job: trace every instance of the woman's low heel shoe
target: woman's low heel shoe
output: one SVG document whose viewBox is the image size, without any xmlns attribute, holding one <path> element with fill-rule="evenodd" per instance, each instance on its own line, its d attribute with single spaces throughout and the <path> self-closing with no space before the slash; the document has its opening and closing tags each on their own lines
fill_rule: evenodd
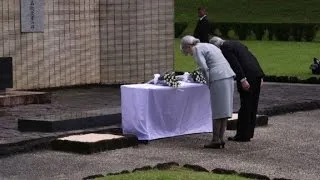
<svg viewBox="0 0 320 180">
<path fill-rule="evenodd" d="M 204 149 L 205 148 L 217 149 L 224 148 L 224 142 L 223 144 L 221 143 L 209 143 L 211 144 L 204 145 Z"/>
</svg>

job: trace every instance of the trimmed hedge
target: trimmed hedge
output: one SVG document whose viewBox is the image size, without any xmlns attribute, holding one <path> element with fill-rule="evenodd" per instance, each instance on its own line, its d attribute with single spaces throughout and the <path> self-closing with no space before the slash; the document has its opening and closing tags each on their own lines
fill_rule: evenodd
<svg viewBox="0 0 320 180">
<path fill-rule="evenodd" d="M 292 83 L 296 83 L 313 84 L 320 84 L 320 76 L 319 78 L 315 77 L 311 77 L 307 79 L 303 80 L 296 78 L 298 77 L 286 76 L 266 76 L 262 79 L 264 79 L 264 81 L 269 82 L 279 82 Z"/>
<path fill-rule="evenodd" d="M 175 34 L 175 38 L 180 38 L 181 35 L 187 27 L 188 25 L 188 23 L 186 22 L 175 22 L 174 27 Z"/>
<path fill-rule="evenodd" d="M 240 40 L 246 40 L 248 36 L 253 32 L 257 40 L 262 40 L 264 35 L 268 32 L 268 39 L 272 41 L 274 37 L 280 41 L 287 41 L 291 40 L 300 41 L 313 41 L 319 28 L 319 24 L 311 23 L 305 24 L 307 23 L 245 23 L 223 22 L 216 22 L 211 25 L 213 27 L 210 34 L 217 34 L 214 32 L 220 32 L 220 36 L 224 38 L 229 39 L 228 34 L 230 30 L 233 30 Z"/>
<path fill-rule="evenodd" d="M 292 83 L 296 83 L 313 84 L 320 84 L 320 75 L 317 79 L 317 77 L 311 77 L 307 79 L 299 79 L 298 77 L 292 76 L 271 76 L 267 75 L 262 79 L 266 82 L 275 82 Z M 175 75 L 183 75 L 184 73 L 185 72 L 179 71 L 175 71 Z"/>
</svg>

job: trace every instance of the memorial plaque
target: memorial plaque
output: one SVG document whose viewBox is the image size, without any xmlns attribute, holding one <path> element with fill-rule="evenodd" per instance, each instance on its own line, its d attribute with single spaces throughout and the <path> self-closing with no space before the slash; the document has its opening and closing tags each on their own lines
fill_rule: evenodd
<svg viewBox="0 0 320 180">
<path fill-rule="evenodd" d="M 44 32 L 44 14 L 45 0 L 21 0 L 21 32 Z"/>
<path fill-rule="evenodd" d="M 13 72 L 12 65 L 12 57 L 0 57 L 0 91 L 1 89 L 3 90 L 7 88 L 12 88 L 13 86 L 13 75 L 12 70 Z"/>
</svg>

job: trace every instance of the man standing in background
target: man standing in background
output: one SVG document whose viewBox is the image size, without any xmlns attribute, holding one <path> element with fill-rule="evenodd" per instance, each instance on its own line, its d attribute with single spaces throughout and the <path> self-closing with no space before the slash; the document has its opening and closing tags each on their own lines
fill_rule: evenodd
<svg viewBox="0 0 320 180">
<path fill-rule="evenodd" d="M 209 41 L 209 39 L 210 25 L 207 17 L 205 8 L 201 8 L 203 7 L 199 8 L 198 9 L 198 15 L 200 19 L 199 19 L 196 27 L 194 33 L 194 37 L 200 40 L 200 42 L 204 43 L 208 43 Z"/>
</svg>

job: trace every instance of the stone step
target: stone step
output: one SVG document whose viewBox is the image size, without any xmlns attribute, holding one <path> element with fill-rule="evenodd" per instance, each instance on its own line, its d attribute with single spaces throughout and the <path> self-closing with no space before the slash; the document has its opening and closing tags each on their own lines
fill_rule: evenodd
<svg viewBox="0 0 320 180">
<path fill-rule="evenodd" d="M 90 154 L 107 150 L 112 150 L 116 149 L 125 148 L 138 145 L 138 140 L 136 136 L 130 135 L 122 135 L 106 134 L 88 133 L 90 134 L 75 135 L 59 138 L 51 142 L 52 149 L 62 151 L 78 153 L 83 154 Z"/>
<path fill-rule="evenodd" d="M 10 90 L 12 91 L 6 91 L 5 93 L 1 93 L 0 96 L 0 107 L 15 106 L 19 105 L 36 104 L 40 104 L 51 103 L 51 93 L 44 92 L 40 92 L 22 91 L 16 91 Z"/>
<path fill-rule="evenodd" d="M 227 128 L 227 130 L 236 130 L 237 128 L 238 115 L 237 113 L 233 113 L 232 117 L 228 119 Z M 257 115 L 256 123 L 256 127 L 259 126 L 264 126 L 268 125 L 268 116 L 264 115 Z"/>
<path fill-rule="evenodd" d="M 18 119 L 18 129 L 23 132 L 27 131 L 44 132 L 50 132 L 67 131 L 85 129 L 97 127 L 116 125 L 120 125 L 122 117 L 119 109 L 104 109 L 100 110 L 89 111 L 85 113 L 78 112 L 76 113 L 68 113 L 42 116 L 38 117 L 26 117 Z M 227 130 L 236 130 L 236 126 L 238 118 L 238 114 L 234 113 L 228 121 Z M 268 116 L 264 115 L 257 115 L 257 119 L 256 126 L 264 126 L 268 124 Z M 102 114 L 103 112 L 108 114 Z"/>
<path fill-rule="evenodd" d="M 121 113 L 107 114 L 85 113 L 77 112 L 75 113 L 68 113 L 53 115 L 47 115 L 39 117 L 26 117 L 18 119 L 18 129 L 23 132 L 27 131 L 40 132 L 50 132 L 67 131 L 85 129 L 97 127 L 116 125 L 121 124 Z"/>
</svg>

